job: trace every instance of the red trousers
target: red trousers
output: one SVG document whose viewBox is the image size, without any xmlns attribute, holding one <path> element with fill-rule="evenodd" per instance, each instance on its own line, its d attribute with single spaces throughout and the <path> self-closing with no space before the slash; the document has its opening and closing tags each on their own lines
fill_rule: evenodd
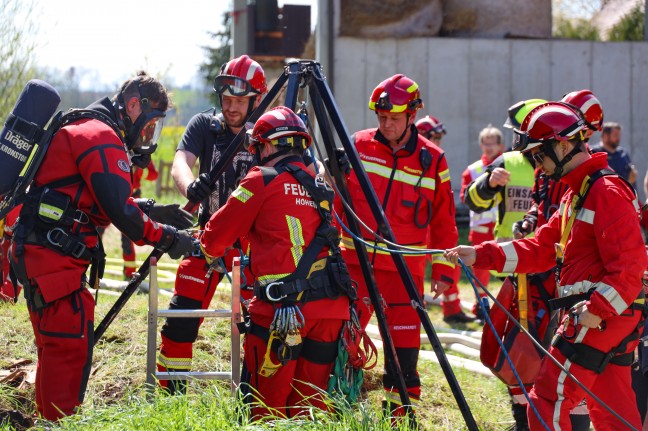
<svg viewBox="0 0 648 431">
<path fill-rule="evenodd" d="M 543 420 L 551 430 L 567 431 L 572 429 L 569 412 L 585 397 L 593 426 L 598 431 L 620 431 L 628 429 L 625 425 L 589 396 L 568 376 L 550 360 L 545 357 L 530 396 Z M 555 347 L 551 347 L 550 352 L 568 371 L 606 404 L 638 430 L 642 430 L 642 424 L 636 403 L 635 395 L 632 390 L 630 367 L 608 364 L 601 374 L 596 373 L 570 361 Z M 579 328 L 575 339 L 591 339 L 587 344 L 600 344 L 600 340 L 592 340 L 592 338 L 604 337 L 604 343 L 614 347 L 629 333 L 627 329 L 623 331 L 614 331 L 610 322 L 619 316 L 607 320 L 607 329 L 602 332 L 596 329 Z M 545 429 L 530 407 L 526 410 L 531 431 Z M 625 325 L 614 325 L 620 330 L 619 326 L 632 326 L 633 319 L 629 316 Z M 630 342 L 626 351 L 633 351 L 638 343 Z M 573 326 L 568 329 L 573 330 Z"/>
<path fill-rule="evenodd" d="M 94 338 L 94 316 L 95 300 L 87 289 L 83 289 L 55 301 L 39 311 L 29 311 L 34 332 L 38 358 L 35 387 L 37 411 L 45 419 L 53 421 L 75 413 L 76 407 L 82 404 L 91 367 Z"/>
<path fill-rule="evenodd" d="M 396 351 L 408 392 L 413 401 L 420 399 L 420 379 L 417 371 L 418 355 L 420 347 L 420 334 L 421 322 L 416 310 L 412 307 L 410 298 L 404 286 L 398 272 L 374 269 L 374 273 L 378 290 L 381 296 L 388 326 Z M 358 298 L 357 305 L 358 315 L 362 328 L 366 327 L 374 311 L 370 301 L 368 291 L 359 265 L 348 264 L 349 271 L 352 279 L 358 282 Z M 383 378 L 383 385 L 389 401 L 395 401 L 399 398 L 392 393 L 397 392 L 395 376 L 391 376 L 386 368 Z M 416 286 L 420 295 L 423 296 L 424 288 L 423 277 L 412 274 Z"/>
<path fill-rule="evenodd" d="M 310 405 L 323 410 L 328 409 L 321 394 L 326 392 L 330 373 L 333 367 L 334 362 L 324 363 L 318 363 L 305 358 L 312 356 L 312 352 L 307 353 L 302 350 L 298 357 L 290 360 L 273 375 L 267 378 L 258 373 L 262 366 L 267 348 L 267 341 L 254 334 L 247 334 L 244 343 L 244 357 L 247 369 L 250 370 L 250 384 L 254 398 L 251 416 L 255 419 L 271 414 L 276 416 L 293 417 L 303 414 Z M 317 342 L 330 343 L 337 342 L 343 323 L 343 319 L 314 319 L 305 314 L 305 326 L 299 330 L 302 340 L 306 339 Z M 272 320 L 271 317 L 251 313 L 252 324 L 268 329 Z M 278 360 L 275 350 L 270 352 L 270 359 L 276 364 Z"/>
</svg>

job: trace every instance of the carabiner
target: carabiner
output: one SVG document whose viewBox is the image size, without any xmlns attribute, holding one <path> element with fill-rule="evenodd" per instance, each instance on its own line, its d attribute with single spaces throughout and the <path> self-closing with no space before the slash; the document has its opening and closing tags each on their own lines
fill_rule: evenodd
<svg viewBox="0 0 648 431">
<path fill-rule="evenodd" d="M 565 321 L 563 328 L 563 332 L 562 334 L 565 339 L 570 340 L 576 338 L 578 331 L 578 325 L 579 315 L 571 311 L 570 311 Z M 569 324 L 570 318 L 573 319 L 573 325 L 574 329 L 572 334 L 568 334 L 567 332 L 569 328 Z"/>
<path fill-rule="evenodd" d="M 270 290 L 273 286 L 277 285 L 281 285 L 285 284 L 281 281 L 274 281 L 276 282 L 272 282 L 267 285 L 266 286 L 265 291 L 267 299 L 273 302 L 276 302 L 281 300 L 282 299 L 287 297 L 287 295 L 282 295 L 278 297 L 273 297 L 270 292 Z"/>
</svg>

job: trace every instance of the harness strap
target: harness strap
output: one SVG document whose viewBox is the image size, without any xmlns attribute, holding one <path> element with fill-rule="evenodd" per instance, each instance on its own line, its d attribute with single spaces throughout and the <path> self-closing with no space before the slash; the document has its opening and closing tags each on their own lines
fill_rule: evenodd
<svg viewBox="0 0 648 431">
<path fill-rule="evenodd" d="M 314 238 L 310 242 L 299 261 L 295 270 L 292 274 L 262 286 L 257 283 L 254 288 L 255 294 L 261 299 L 274 302 L 283 302 L 310 301 L 325 298 L 338 298 L 341 292 L 353 299 L 355 295 L 346 266 L 341 259 L 341 255 L 339 247 L 339 234 L 336 228 L 331 224 L 332 220 L 331 208 L 332 208 L 333 193 L 324 183 L 320 186 L 315 185 L 316 180 L 309 174 L 297 166 L 287 163 L 272 167 L 260 167 L 266 184 L 282 172 L 288 172 L 301 184 L 316 204 L 317 209 L 321 219 Z M 318 256 L 327 245 L 332 253 L 326 258 L 317 260 Z M 307 291 L 309 295 L 302 295 Z"/>
<path fill-rule="evenodd" d="M 568 359 L 577 364 L 598 374 L 602 373 L 609 363 L 622 366 L 630 366 L 633 362 L 634 357 L 633 352 L 617 354 L 621 347 L 624 349 L 627 343 L 638 338 L 638 334 L 634 332 L 624 339 L 618 347 L 607 353 L 581 343 L 572 343 L 561 336 L 557 337 L 552 344 Z"/>
</svg>

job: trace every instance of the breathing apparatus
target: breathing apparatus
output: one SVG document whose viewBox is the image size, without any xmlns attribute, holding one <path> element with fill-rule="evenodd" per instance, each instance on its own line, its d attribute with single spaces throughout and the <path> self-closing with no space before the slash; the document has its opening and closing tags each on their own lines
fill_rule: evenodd
<svg viewBox="0 0 648 431">
<path fill-rule="evenodd" d="M 141 111 L 134 123 L 127 112 L 124 96 L 125 88 L 120 91 L 112 103 L 119 112 L 118 119 L 119 126 L 122 131 L 122 136 L 127 153 L 132 164 L 141 168 L 146 168 L 150 162 L 151 156 L 157 148 L 157 141 L 160 136 L 166 114 L 165 110 L 161 110 L 152 106 L 152 101 L 146 97 L 142 97 L 141 79 L 137 78 L 134 82 L 136 84 L 137 96 Z"/>
</svg>

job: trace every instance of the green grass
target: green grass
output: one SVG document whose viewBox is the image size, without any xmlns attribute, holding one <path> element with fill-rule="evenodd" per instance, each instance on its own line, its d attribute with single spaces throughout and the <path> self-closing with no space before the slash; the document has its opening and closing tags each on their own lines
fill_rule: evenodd
<svg viewBox="0 0 648 431">
<path fill-rule="evenodd" d="M 192 381 L 188 397 L 167 397 L 159 394 L 150 403 L 145 401 L 146 337 L 147 295 L 137 294 L 132 297 L 95 349 L 92 371 L 83 409 L 80 413 L 61 422 L 60 429 L 75 430 L 229 429 L 241 429 L 235 419 L 235 403 L 229 394 L 228 382 Z M 255 429 L 321 429 L 380 430 L 389 428 L 388 421 L 380 419 L 381 377 L 382 361 L 374 370 L 367 372 L 365 380 L 365 396 L 360 405 L 342 413 L 342 419 L 317 413 L 310 421 L 276 421 L 254 426 Z M 428 360 L 421 360 L 419 366 L 422 381 L 423 393 L 418 412 L 420 422 L 427 430 L 465 430 L 464 421 L 440 367 Z M 474 416 L 481 430 L 500 430 L 510 418 L 506 388 L 496 379 L 473 374 L 455 367 L 454 372 Z M 35 359 L 36 354 L 24 303 L 22 299 L 16 306 L 0 306 L 0 323 L 3 329 L 0 338 L 0 368 L 5 368 L 18 358 Z M 228 321 L 222 319 L 207 319 L 201 328 L 194 354 L 194 370 L 199 371 L 228 371 L 230 357 Z M 0 408 L 5 409 L 16 409 L 26 414 L 33 414 L 33 390 L 29 385 L 19 389 L 0 384 Z M 96 316 L 97 322 L 103 317 L 114 301 L 114 297 L 100 293 Z M 227 308 L 228 290 L 218 289 L 212 304 L 213 308 Z M 433 308 L 429 311 L 434 327 L 443 326 L 440 309 Z M 168 298 L 160 296 L 160 307 L 166 309 Z M 476 324 L 468 327 L 476 330 Z M 467 287 L 461 286 L 466 294 Z"/>
</svg>

